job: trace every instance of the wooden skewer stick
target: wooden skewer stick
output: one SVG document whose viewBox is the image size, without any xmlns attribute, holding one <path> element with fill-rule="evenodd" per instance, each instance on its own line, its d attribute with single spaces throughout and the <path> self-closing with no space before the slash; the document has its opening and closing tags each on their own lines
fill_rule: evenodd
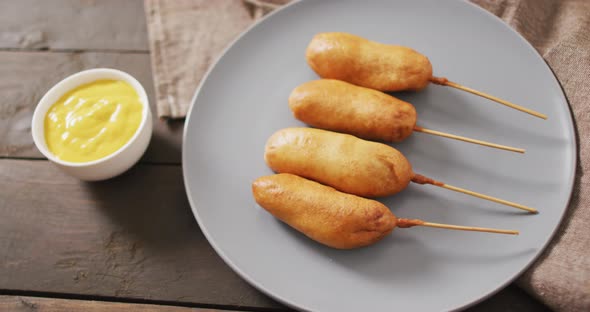
<svg viewBox="0 0 590 312">
<path fill-rule="evenodd" d="M 397 226 L 401 228 L 407 228 L 415 226 L 423 226 L 446 229 L 468 231 L 484 232 L 493 233 L 515 235 L 519 235 L 519 231 L 513 230 L 509 230 L 490 228 L 478 227 L 464 226 L 444 224 L 438 223 L 426 222 L 422 220 L 416 219 L 409 219 L 399 218 L 398 221 Z"/>
<path fill-rule="evenodd" d="M 468 190 L 450 185 L 424 176 L 416 173 L 412 179 L 412 182 L 420 184 L 429 184 L 462 193 L 472 196 L 491 201 L 509 206 L 523 210 L 533 213 L 539 213 L 536 209 L 520 204 L 490 196 Z"/>
<path fill-rule="evenodd" d="M 452 87 L 460 90 L 474 94 L 507 106 L 512 108 L 546 120 L 547 116 L 546 115 L 524 107 L 518 105 L 496 97 L 477 90 L 475 90 L 457 83 L 450 81 L 443 77 L 433 77 L 429 80 L 435 84 Z"/>
<path fill-rule="evenodd" d="M 434 130 L 424 128 L 419 126 L 415 126 L 414 131 L 435 135 L 448 138 L 462 141 L 476 144 L 489 147 L 510 151 L 520 153 L 525 153 L 525 149 L 517 148 L 504 145 L 497 144 L 475 139 L 468 138 L 461 136 L 451 134 Z"/>
</svg>

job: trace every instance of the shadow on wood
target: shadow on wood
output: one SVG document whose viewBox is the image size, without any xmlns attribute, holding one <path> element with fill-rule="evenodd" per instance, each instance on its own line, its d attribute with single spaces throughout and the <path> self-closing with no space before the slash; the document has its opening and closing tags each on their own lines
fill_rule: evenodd
<svg viewBox="0 0 590 312">
<path fill-rule="evenodd" d="M 154 131 L 152 135 L 151 141 L 146 152 L 142 158 L 143 162 L 171 164 L 181 164 L 181 156 L 182 134 L 184 126 L 184 120 L 162 120 L 154 117 Z M 164 129 L 167 131 L 160 131 L 156 129 Z M 152 108 L 152 114 L 156 113 Z"/>
<path fill-rule="evenodd" d="M 160 170 L 156 177 L 151 171 L 150 166 L 136 165 L 123 175 L 107 181 L 85 183 L 85 187 L 89 192 L 89 196 L 96 204 L 99 209 L 124 231 L 135 237 L 148 247 L 160 249 L 172 249 L 185 247 L 186 243 L 191 242 L 186 236 L 202 236 L 201 231 L 191 212 L 184 188 L 181 174 L 177 174 L 180 168 L 166 166 Z M 169 196 L 159 196 L 165 193 Z"/>
</svg>

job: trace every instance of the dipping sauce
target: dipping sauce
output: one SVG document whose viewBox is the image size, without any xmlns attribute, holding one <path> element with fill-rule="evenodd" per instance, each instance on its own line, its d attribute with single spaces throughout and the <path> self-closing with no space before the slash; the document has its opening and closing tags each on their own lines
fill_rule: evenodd
<svg viewBox="0 0 590 312">
<path fill-rule="evenodd" d="M 139 128 L 143 115 L 143 107 L 138 94 L 133 87 L 124 81 L 108 80 L 98 80 L 80 86 L 63 95 L 56 103 L 52 105 L 45 117 L 44 125 L 45 139 L 49 151 L 61 160 L 72 162 L 87 162 L 97 160 L 115 152 L 128 142 Z"/>
</svg>

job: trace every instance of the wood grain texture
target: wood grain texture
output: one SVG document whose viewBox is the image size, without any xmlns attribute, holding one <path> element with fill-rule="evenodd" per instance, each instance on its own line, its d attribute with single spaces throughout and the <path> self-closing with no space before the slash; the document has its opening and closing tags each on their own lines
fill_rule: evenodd
<svg viewBox="0 0 590 312">
<path fill-rule="evenodd" d="M 128 312 L 132 311 L 153 312 L 222 312 L 231 310 L 220 310 L 169 306 L 163 305 L 124 303 L 83 300 L 61 299 L 20 296 L 0 296 L 0 311 L 31 312 L 57 312 L 70 311 L 101 312 L 105 311 L 114 312 Z"/>
<path fill-rule="evenodd" d="M 218 257 L 201 232 L 190 210 L 185 193 L 180 166 L 137 165 L 125 174 L 112 180 L 96 183 L 86 183 L 67 176 L 47 161 L 35 161 L 2 159 L 0 165 L 0 289 L 78 294 L 220 305 L 274 308 L 280 306 L 251 287 L 239 277 Z"/>
<path fill-rule="evenodd" d="M 88 296 L 98 296 L 197 304 L 278 309 L 284 308 L 248 285 L 224 264 L 204 238 L 190 211 L 182 182 L 180 166 L 151 166 L 144 163 L 179 164 L 183 123 L 155 120 L 152 142 L 141 164 L 119 178 L 101 183 L 84 183 L 63 174 L 47 161 L 35 161 L 0 159 L 0 292 L 48 292 Z M 0 49 L 15 50 L 0 52 L 0 158 L 12 157 L 41 158 L 30 137 L 30 122 L 33 110 L 40 97 L 54 84 L 68 75 L 87 68 L 102 67 L 118 68 L 132 74 L 145 86 L 155 114 L 154 94 L 142 0 L 2 0 L 0 4 Z M 210 311 L 182 307 L 13 296 L 0 296 L 0 311 Z M 490 298 L 467 311 L 547 311 L 545 307 L 514 286 L 510 286 Z M 50 51 L 26 52 L 16 50 L 45 50 Z"/>
<path fill-rule="evenodd" d="M 0 51 L 0 95 L 0 157 L 12 157 L 43 158 L 34 145 L 30 131 L 32 115 L 35 107 L 42 96 L 55 84 L 69 75 L 85 69 L 104 67 L 116 68 L 127 72 L 139 80 L 146 90 L 150 101 L 154 118 L 154 131 L 150 146 L 143 158 L 144 161 L 160 163 L 180 163 L 183 122 L 179 121 L 164 121 L 156 118 L 153 86 L 149 55 L 145 53 L 123 53 L 83 52 L 79 53 L 29 52 Z"/>
<path fill-rule="evenodd" d="M 552 312 L 549 308 L 529 295 L 521 289 L 513 284 L 511 284 L 490 298 L 472 307 L 465 310 L 465 312 L 495 312 L 499 311 L 508 312 Z"/>
<path fill-rule="evenodd" d="M 137 165 L 129 172 L 112 180 L 96 183 L 81 182 L 62 173 L 47 161 L 35 161 L 2 159 L 0 163 L 0 259 L 0 289 L 76 294 L 256 308 L 281 308 L 280 305 L 254 289 L 229 269 L 217 255 L 205 239 L 191 213 L 185 194 L 180 166 Z M 490 299 L 474 307 L 469 311 L 543 311 L 543 306 L 512 285 Z"/>
<path fill-rule="evenodd" d="M 0 5 L 0 48 L 19 49 L 82 50 L 121 50 L 148 51 L 147 31 L 142 0 L 53 0 L 49 1 L 29 0 L 1 0 Z"/>
<path fill-rule="evenodd" d="M 231 311 L 227 310 L 192 308 L 163 305 L 128 303 L 109 302 L 85 300 L 61 299 L 24 296 L 0 296 L 0 311 L 42 312 L 81 311 L 89 312 L 100 311 L 107 311 L 116 312 L 120 311 L 165 312 L 214 312 Z M 497 295 L 482 303 L 476 306 L 466 310 L 466 312 L 493 312 L 497 311 L 514 312 L 538 312 L 551 311 L 546 307 L 530 298 L 526 300 L 526 294 L 521 294 L 522 291 L 514 286 L 510 286 Z"/>
</svg>

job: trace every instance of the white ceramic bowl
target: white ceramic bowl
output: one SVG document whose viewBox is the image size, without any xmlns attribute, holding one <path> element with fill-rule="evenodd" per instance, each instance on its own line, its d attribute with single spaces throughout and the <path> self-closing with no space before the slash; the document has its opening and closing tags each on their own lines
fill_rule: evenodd
<svg viewBox="0 0 590 312">
<path fill-rule="evenodd" d="M 68 174 L 83 180 L 94 181 L 107 179 L 118 175 L 124 172 L 136 163 L 144 153 L 150 141 L 152 132 L 152 117 L 146 92 L 140 83 L 132 76 L 119 70 L 103 68 L 82 71 L 72 75 L 59 82 L 45 94 L 36 107 L 32 121 L 32 135 L 35 144 L 42 154 Z M 67 92 L 81 85 L 104 79 L 125 81 L 133 87 L 139 96 L 143 106 L 142 119 L 138 129 L 129 141 L 118 150 L 111 154 L 94 161 L 81 163 L 64 161 L 59 159 L 48 150 L 45 140 L 44 127 L 44 120 L 49 108 Z"/>
</svg>

